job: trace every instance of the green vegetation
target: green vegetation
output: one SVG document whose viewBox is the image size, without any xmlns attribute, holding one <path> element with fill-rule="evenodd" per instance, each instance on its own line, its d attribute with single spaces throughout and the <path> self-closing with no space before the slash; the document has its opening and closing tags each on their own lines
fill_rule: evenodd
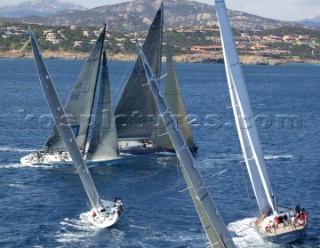
<svg viewBox="0 0 320 248">
<path fill-rule="evenodd" d="M 320 32 L 317 30 L 312 29 L 308 28 L 304 28 L 295 26 L 294 27 L 290 26 L 284 26 L 284 27 L 273 29 L 264 30 L 260 32 L 260 35 L 263 36 L 271 35 L 278 36 L 289 35 L 287 34 L 294 35 L 308 35 L 311 37 L 309 38 L 314 38 L 320 40 Z"/>
<path fill-rule="evenodd" d="M 275 58 L 286 58 L 311 59 L 320 60 L 320 32 L 315 30 L 296 27 L 284 27 L 275 29 L 263 30 L 253 35 L 260 37 L 260 41 L 251 41 L 249 36 L 248 41 L 242 43 L 242 48 L 238 51 L 244 55 L 253 55 L 258 54 L 266 57 Z M 93 32 L 99 30 L 99 27 L 77 27 L 74 31 L 68 26 L 51 26 L 39 25 L 33 24 L 32 28 L 42 50 L 59 51 L 75 53 L 78 52 L 89 52 L 93 44 L 97 37 Z M 194 46 L 220 46 L 218 27 L 207 27 L 199 28 L 188 26 L 183 29 L 167 31 L 164 36 L 164 41 L 168 37 L 174 55 L 190 54 L 195 53 L 190 49 Z M 30 52 L 31 48 L 28 42 L 27 28 L 27 24 L 17 23 L 10 23 L 0 22 L 0 52 L 14 51 L 19 52 Z M 136 34 L 132 33 L 123 33 L 116 31 L 108 31 L 106 37 L 106 47 L 109 53 L 118 54 L 135 54 L 137 49 L 135 42 Z M 243 33 L 250 34 L 250 31 L 233 30 L 235 36 L 241 37 Z M 47 40 L 47 33 L 52 32 L 57 42 Z M 294 37 L 291 41 L 283 42 L 282 37 L 286 35 Z M 264 40 L 269 36 L 278 37 L 278 40 Z M 146 32 L 143 32 L 136 36 L 143 39 L 146 35 Z M 88 31 L 92 32 L 88 38 L 84 35 L 83 31 Z M 251 47 L 259 45 L 265 46 L 264 50 L 261 48 L 256 49 Z M 82 41 L 81 45 L 75 47 L 75 41 Z M 307 36 L 308 38 L 300 40 L 299 36 Z M 163 49 L 164 54 L 166 49 Z"/>
</svg>

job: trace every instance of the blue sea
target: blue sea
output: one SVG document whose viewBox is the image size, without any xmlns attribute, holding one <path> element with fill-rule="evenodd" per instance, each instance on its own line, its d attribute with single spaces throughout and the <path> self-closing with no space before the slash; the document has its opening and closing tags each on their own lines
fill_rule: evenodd
<svg viewBox="0 0 320 248">
<path fill-rule="evenodd" d="M 166 247 L 174 248 L 193 247 L 207 247 L 208 243 L 180 170 L 176 156 L 167 154 L 136 156 L 128 156 L 114 164 L 103 163 L 92 166 L 90 170 L 98 190 L 104 199 L 112 199 L 117 196 L 123 199 L 125 211 L 118 223 L 111 228 L 100 230 L 79 219 L 81 213 L 88 211 L 88 201 L 78 176 L 72 166 L 24 166 L 19 163 L 21 157 L 43 146 L 53 125 L 45 99 L 40 88 L 33 59 L 0 59 L 0 243 L 0 247 Z M 272 185 L 279 205 L 294 206 L 299 203 L 310 212 L 310 222 L 306 238 L 303 243 L 297 243 L 287 247 L 320 247 L 320 65 L 291 64 L 284 66 L 243 66 L 244 73 L 253 107 Z M 177 63 L 176 68 L 195 140 L 199 148 L 195 160 L 206 184 L 238 247 L 283 247 L 262 241 L 254 229 L 255 218 L 258 214 L 258 209 L 242 158 L 241 151 L 234 123 L 223 65 Z M 62 101 L 64 102 L 85 61 L 45 60 Z M 109 66 L 112 94 L 116 100 L 134 63 L 110 61 Z"/>
</svg>

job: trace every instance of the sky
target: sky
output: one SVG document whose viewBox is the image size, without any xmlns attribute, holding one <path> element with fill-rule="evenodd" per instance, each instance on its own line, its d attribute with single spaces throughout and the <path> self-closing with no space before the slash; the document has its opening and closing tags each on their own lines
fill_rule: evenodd
<svg viewBox="0 0 320 248">
<path fill-rule="evenodd" d="M 278 20 L 296 21 L 304 19 L 312 19 L 319 15 L 320 15 L 320 0 L 225 0 L 226 2 L 227 8 L 241 11 L 261 16 Z M 72 2 L 87 8 L 91 8 L 99 6 L 125 2 L 129 0 L 58 0 L 64 2 Z M 28 0 L 0 0 L 0 7 L 8 4 L 13 5 L 23 2 Z M 204 3 L 209 4 L 213 4 L 215 0 L 195 0 L 195 1 Z"/>
</svg>

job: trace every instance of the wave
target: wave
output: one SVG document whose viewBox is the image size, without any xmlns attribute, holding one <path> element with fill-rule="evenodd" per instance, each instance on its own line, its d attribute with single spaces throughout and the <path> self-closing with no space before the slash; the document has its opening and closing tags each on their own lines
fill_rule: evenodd
<svg viewBox="0 0 320 248">
<path fill-rule="evenodd" d="M 31 149 L 21 148 L 17 148 L 5 146 L 0 146 L 0 151 L 9 152 L 33 152 L 37 150 L 35 149 Z"/>
<path fill-rule="evenodd" d="M 292 155 L 288 154 L 284 154 L 282 155 L 266 155 L 263 157 L 267 160 L 275 160 L 279 159 L 286 160 L 290 160 L 294 158 Z"/>
<path fill-rule="evenodd" d="M 169 156 L 176 156 L 176 153 L 163 151 L 161 152 L 155 152 L 154 154 L 162 155 Z"/>
<path fill-rule="evenodd" d="M 227 228 L 231 231 L 233 238 L 233 240 L 237 247 L 281 247 L 281 245 L 271 243 L 266 241 L 259 235 L 255 229 L 255 224 L 256 218 L 244 218 L 246 219 L 239 220 L 228 224 Z"/>
<path fill-rule="evenodd" d="M 227 161 L 243 161 L 243 155 L 241 154 L 220 154 L 216 156 L 209 158 L 204 158 L 201 162 L 205 164 L 211 164 L 215 162 L 222 161 L 220 162 Z M 285 154 L 277 155 L 267 154 L 269 155 L 264 155 L 264 158 L 267 160 L 275 160 L 279 159 L 284 160 L 290 160 L 294 158 L 293 155 L 289 154 Z"/>
<path fill-rule="evenodd" d="M 1 169 L 6 168 L 37 168 L 50 169 L 54 168 L 54 165 L 26 165 L 19 163 L 11 163 L 9 164 L 1 164 L 0 167 Z"/>
<path fill-rule="evenodd" d="M 80 241 L 85 238 L 88 238 L 96 236 L 96 234 L 100 229 L 92 225 L 91 225 L 83 219 L 77 218 L 72 219 L 66 218 L 64 220 L 60 222 L 61 226 L 62 226 L 55 237 L 56 241 L 59 243 L 71 243 Z"/>
</svg>

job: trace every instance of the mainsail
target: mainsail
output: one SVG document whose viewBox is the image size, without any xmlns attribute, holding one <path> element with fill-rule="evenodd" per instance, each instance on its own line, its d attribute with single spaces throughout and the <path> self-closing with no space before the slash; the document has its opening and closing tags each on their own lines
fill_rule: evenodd
<svg viewBox="0 0 320 248">
<path fill-rule="evenodd" d="M 165 98 L 170 108 L 172 113 L 175 117 L 179 127 L 187 143 L 190 148 L 196 147 L 188 121 L 186 112 L 178 80 L 176 73 L 174 64 L 172 58 L 171 48 L 170 47 L 169 41 L 167 38 L 166 51 L 166 74 L 165 88 L 164 92 L 165 94 Z M 165 148 L 169 149 L 173 149 L 173 145 L 166 129 L 162 121 L 161 121 L 157 130 L 157 134 L 155 139 L 155 143 L 157 147 Z"/>
<path fill-rule="evenodd" d="M 220 26 L 220 33 L 223 50 L 226 71 L 229 90 L 237 129 L 245 161 L 250 178 L 259 207 L 260 213 L 263 213 L 271 207 L 274 212 L 276 211 L 271 185 L 267 171 L 258 134 L 252 109 L 239 60 L 230 25 L 224 0 L 215 0 L 215 5 L 218 19 Z"/>
<path fill-rule="evenodd" d="M 133 138 L 141 139 L 145 138 L 146 139 L 154 137 L 155 133 L 155 126 L 157 122 L 157 112 L 155 103 L 151 91 L 147 84 L 147 79 L 145 74 L 140 56 L 138 56 L 130 76 L 127 82 L 121 97 L 118 103 L 115 111 L 117 131 L 119 139 L 135 139 Z M 151 25 L 142 48 L 147 57 L 156 76 L 159 77 L 161 70 L 161 65 L 163 22 L 163 5 L 162 3 Z"/>
<path fill-rule="evenodd" d="M 160 114 L 168 132 L 179 159 L 183 174 L 185 178 L 195 206 L 205 231 L 210 242 L 210 247 L 235 247 L 235 246 L 222 218 L 218 212 L 216 207 L 207 189 L 205 188 L 204 183 L 199 172 L 196 168 L 194 159 L 178 126 L 176 120 L 172 115 L 171 111 L 165 99 L 160 92 L 158 81 L 149 64 L 146 57 L 141 49 L 139 49 L 139 53 L 142 59 L 144 68 L 146 72 L 148 83 L 153 95 Z"/>
<path fill-rule="evenodd" d="M 107 62 L 106 53 L 104 50 L 103 55 L 102 68 L 102 72 L 100 84 L 100 90 L 98 102 L 93 130 L 89 148 L 87 154 L 87 159 L 96 161 L 101 160 L 107 160 L 111 158 L 115 158 L 119 156 L 116 127 L 115 125 L 114 116 L 112 109 L 110 87 L 109 80 Z"/>
<path fill-rule="evenodd" d="M 45 97 L 53 116 L 56 126 L 57 130 L 60 134 L 62 140 L 67 148 L 76 168 L 88 197 L 92 208 L 97 208 L 101 206 L 100 199 L 90 174 L 77 144 L 73 130 L 72 130 L 66 113 L 61 103 L 51 79 L 51 78 L 44 62 L 37 43 L 33 33 L 29 26 L 29 32 L 31 39 L 31 43 L 39 78 L 40 84 L 44 93 Z"/>
<path fill-rule="evenodd" d="M 77 80 L 65 104 L 64 108 L 66 112 L 77 141 L 79 148 L 84 151 L 87 139 L 89 126 L 93 104 L 100 67 L 101 58 L 105 35 L 105 24 L 100 34 Z M 55 125 L 44 147 L 44 152 L 57 151 L 65 151 L 66 148 L 62 138 L 59 133 L 57 128 Z"/>
</svg>

